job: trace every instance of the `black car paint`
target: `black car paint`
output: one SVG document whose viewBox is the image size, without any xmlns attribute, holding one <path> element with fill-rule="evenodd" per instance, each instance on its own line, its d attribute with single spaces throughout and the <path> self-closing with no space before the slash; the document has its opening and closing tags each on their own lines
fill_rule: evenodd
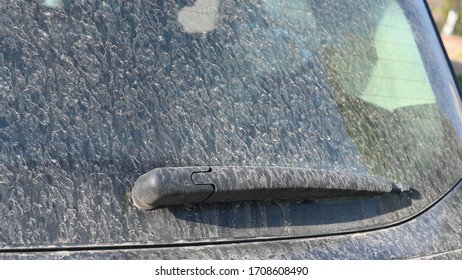
<svg viewBox="0 0 462 280">
<path fill-rule="evenodd" d="M 87 196 L 88 192 L 65 194 L 69 200 L 80 203 L 72 215 L 88 216 L 87 212 L 102 211 L 101 207 L 107 208 L 101 214 L 93 213 L 96 219 L 84 220 L 77 219 L 75 223 L 83 223 L 78 233 L 64 232 L 59 222 L 59 212 L 72 211 L 45 197 L 41 197 L 41 192 L 34 193 L 35 198 L 44 203 L 31 203 L 31 212 L 43 211 L 38 217 L 45 220 L 32 221 L 28 216 L 17 212 L 11 223 L 21 223 L 33 231 L 24 238 L 13 239 L 15 235 L 22 234 L 13 227 L 3 229 L 9 238 L 3 239 L 2 258 L 197 258 L 365 258 L 409 258 L 436 255 L 443 258 L 446 251 L 452 251 L 451 257 L 460 257 L 461 237 L 457 229 L 460 225 L 460 205 L 461 193 L 459 185 L 437 205 L 409 222 L 409 212 L 401 213 L 396 211 L 411 206 L 414 200 L 421 200 L 421 194 L 415 192 L 401 197 L 393 196 L 378 198 L 323 203 L 253 202 L 220 204 L 211 206 L 203 205 L 178 206 L 160 209 L 155 212 L 139 214 L 134 210 L 129 198 L 131 190 L 120 187 L 113 189 L 115 196 Z M 133 159 L 124 159 L 130 163 L 117 159 L 99 163 L 105 171 L 111 170 L 115 174 L 129 170 L 140 170 L 140 163 Z M 126 186 L 133 182 L 137 174 L 128 175 L 122 183 L 116 176 L 105 177 L 98 174 L 99 168 L 95 167 L 95 174 L 89 174 L 93 183 L 102 187 L 114 184 Z M 160 221 L 176 224 L 174 230 L 169 232 L 151 225 Z M 116 211 L 129 212 L 127 217 L 115 219 L 102 214 Z M 61 163 L 67 173 L 73 169 L 72 162 L 63 157 Z M 255 212 L 257 208 L 265 209 L 267 219 L 264 224 L 256 218 L 264 214 Z M 65 186 L 67 182 L 50 182 L 51 175 L 42 177 L 44 182 Z M 180 240 L 188 244 L 176 247 L 173 243 Z M 138 129 L 132 128 L 132 137 L 136 139 Z M 220 218 L 205 215 L 212 212 L 219 214 Z M 255 234 L 269 240 L 265 241 L 254 238 Z M 90 149 L 92 144 L 84 141 L 83 146 Z M 60 189 L 50 189 L 50 193 L 61 193 Z M 46 166 L 49 172 L 54 172 L 54 166 Z M 382 214 L 389 214 L 385 220 L 379 220 Z M 331 237 L 322 237 L 330 232 L 336 233 Z M 428 229 L 428 233 L 418 236 L 424 229 Z M 46 213 L 47 209 L 53 209 L 56 213 Z M 390 226 L 390 221 L 401 223 Z M 373 219 L 373 226 L 366 224 Z M 345 222 L 353 222 L 345 226 L 341 224 Z M 256 231 L 248 234 L 249 228 Z M 109 99 L 107 104 L 102 106 L 111 106 Z M 16 184 L 26 183 L 17 180 Z M 345 216 L 338 213 L 351 213 Z M 352 235 L 345 233 L 360 232 Z M 73 106 L 69 100 L 69 109 Z M 15 193 L 19 198 L 22 193 Z M 22 204 L 18 209 L 25 209 Z"/>
</svg>

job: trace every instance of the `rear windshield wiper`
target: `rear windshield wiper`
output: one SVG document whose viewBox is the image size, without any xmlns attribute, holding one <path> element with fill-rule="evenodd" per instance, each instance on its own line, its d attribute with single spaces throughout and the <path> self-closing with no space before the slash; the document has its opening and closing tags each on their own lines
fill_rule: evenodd
<svg viewBox="0 0 462 280">
<path fill-rule="evenodd" d="M 351 197 L 377 195 L 393 192 L 401 192 L 410 190 L 408 185 L 400 183 L 394 183 L 383 177 L 328 171 L 299 168 L 275 167 L 223 166 L 212 166 L 210 167 L 173 167 L 157 168 L 141 176 L 135 183 L 132 193 L 132 197 L 136 207 L 147 210 L 160 206 L 180 204 L 252 200 L 308 200 L 330 198 Z"/>
</svg>

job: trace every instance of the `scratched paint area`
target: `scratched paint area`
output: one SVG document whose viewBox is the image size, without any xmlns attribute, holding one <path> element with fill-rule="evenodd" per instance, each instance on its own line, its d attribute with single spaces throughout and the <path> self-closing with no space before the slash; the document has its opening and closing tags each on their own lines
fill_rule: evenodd
<svg viewBox="0 0 462 280">
<path fill-rule="evenodd" d="M 330 6 L 322 1 L 289 1 L 293 7 L 274 1 L 213 1 L 208 5 L 187 1 L 2 1 L 0 7 L 0 222 L 0 243 L 3 248 L 42 246 L 89 246 L 123 244 L 157 244 L 279 236 L 304 236 L 375 227 L 402 219 L 422 209 L 442 194 L 458 180 L 460 161 L 460 122 L 454 116 L 461 106 L 446 96 L 454 89 L 445 83 L 450 73 L 438 70 L 439 64 L 428 60 L 421 70 L 429 72 L 427 104 L 417 104 L 415 109 L 399 108 L 390 112 L 388 102 L 363 98 L 356 92 L 369 88 L 365 83 L 373 69 L 378 69 L 376 45 L 371 41 L 375 34 L 365 32 L 379 25 L 385 12 L 393 8 L 414 19 L 416 28 L 425 28 L 415 2 L 378 1 L 368 17 L 360 17 L 370 7 L 356 1 Z M 323 202 L 296 202 L 284 201 L 221 203 L 206 205 L 180 205 L 143 212 L 132 206 L 130 192 L 136 179 L 153 168 L 198 165 L 299 167 L 384 176 L 412 184 L 414 191 L 405 195 Z M 431 53 L 431 36 L 419 35 L 420 53 Z M 356 44 L 341 36 L 341 27 L 355 39 L 358 34 L 367 34 Z M 345 9 L 351 10 L 354 20 L 348 27 L 337 18 L 345 20 Z M 201 26 L 193 23 L 198 11 L 209 16 Z M 362 54 L 361 64 L 348 70 L 349 61 Z M 344 71 L 351 73 L 351 81 L 345 82 Z M 343 58 L 346 63 L 337 63 L 336 58 Z"/>
</svg>

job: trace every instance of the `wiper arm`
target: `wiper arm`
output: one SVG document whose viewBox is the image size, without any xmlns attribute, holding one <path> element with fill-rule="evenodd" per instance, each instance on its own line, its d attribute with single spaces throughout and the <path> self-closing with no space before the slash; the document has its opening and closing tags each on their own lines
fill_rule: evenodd
<svg viewBox="0 0 462 280">
<path fill-rule="evenodd" d="M 211 167 L 173 167 L 157 168 L 141 176 L 135 183 L 132 193 L 132 197 L 136 207 L 147 210 L 166 205 L 251 200 L 307 200 L 327 198 L 349 197 L 378 195 L 393 192 L 401 192 L 410 190 L 408 185 L 399 183 L 394 183 L 383 177 L 328 171 L 299 168 L 275 167 L 213 166 Z"/>
</svg>

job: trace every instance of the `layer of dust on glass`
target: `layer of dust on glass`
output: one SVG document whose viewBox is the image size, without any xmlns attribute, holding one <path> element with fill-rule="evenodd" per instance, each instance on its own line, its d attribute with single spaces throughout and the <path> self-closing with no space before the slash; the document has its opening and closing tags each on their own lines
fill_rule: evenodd
<svg viewBox="0 0 462 280">
<path fill-rule="evenodd" d="M 233 0 L 171 0 L 101 1 L 44 0 L 40 1 L 3 1 L 0 10 L 0 207 L 1 216 L 0 244 L 23 246 L 34 245 L 168 242 L 172 240 L 226 239 L 261 236 L 308 235 L 379 225 L 398 220 L 422 209 L 448 189 L 460 176 L 462 127 L 460 123 L 461 106 L 457 91 L 421 1 Z M 385 176 L 396 182 L 407 182 L 421 197 L 412 201 L 404 199 L 393 204 L 400 210 L 389 213 L 388 204 L 372 205 L 370 216 L 362 209 L 351 210 L 348 222 L 334 213 L 329 219 L 318 220 L 316 203 L 238 203 L 230 205 L 188 206 L 161 209 L 147 213 L 136 211 L 130 201 L 130 189 L 138 176 L 156 167 L 197 165 L 301 167 Z"/>
</svg>

